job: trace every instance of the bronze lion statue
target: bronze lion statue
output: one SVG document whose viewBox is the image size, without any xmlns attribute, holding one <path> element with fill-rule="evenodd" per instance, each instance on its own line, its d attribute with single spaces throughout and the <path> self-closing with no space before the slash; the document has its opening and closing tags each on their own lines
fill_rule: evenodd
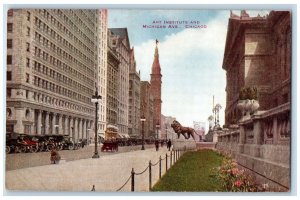
<svg viewBox="0 0 300 200">
<path fill-rule="evenodd" d="M 181 133 L 185 138 L 185 139 L 189 139 L 191 135 L 194 140 L 195 140 L 195 135 L 193 134 L 197 134 L 193 128 L 187 127 L 183 127 L 178 121 L 174 120 L 172 124 L 171 125 L 171 126 L 175 132 L 175 134 L 176 132 L 179 139 Z"/>
</svg>

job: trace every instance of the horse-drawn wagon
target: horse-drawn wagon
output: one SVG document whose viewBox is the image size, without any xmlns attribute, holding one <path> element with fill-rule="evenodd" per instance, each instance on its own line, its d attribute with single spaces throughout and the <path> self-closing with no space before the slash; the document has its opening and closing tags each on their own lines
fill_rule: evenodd
<svg viewBox="0 0 300 200">
<path fill-rule="evenodd" d="M 104 140 L 105 139 L 102 143 L 101 151 L 118 151 L 118 144 L 117 140 L 118 134 L 118 128 L 114 126 L 110 125 L 108 125 L 104 136 L 105 136 Z"/>
</svg>

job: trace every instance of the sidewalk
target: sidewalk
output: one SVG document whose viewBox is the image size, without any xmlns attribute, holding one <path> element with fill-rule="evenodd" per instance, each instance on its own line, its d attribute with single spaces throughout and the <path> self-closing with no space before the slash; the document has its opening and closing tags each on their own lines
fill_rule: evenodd
<svg viewBox="0 0 300 200">
<path fill-rule="evenodd" d="M 157 153 L 154 148 L 128 152 L 116 154 L 109 156 L 101 156 L 101 153 L 99 159 L 92 159 L 92 158 L 66 162 L 56 165 L 49 165 L 29 168 L 9 171 L 6 172 L 6 190 L 39 191 L 66 191 L 89 192 L 91 191 L 93 185 L 95 185 L 96 192 L 114 192 L 122 186 L 128 179 L 130 177 L 132 168 L 137 174 L 147 169 L 150 159 L 153 165 L 158 162 L 160 156 L 164 159 L 168 152 L 168 169 L 170 165 L 169 153 L 164 145 Z M 146 170 L 146 172 L 141 175 L 135 177 L 135 191 L 149 191 L 149 170 Z M 152 186 L 158 181 L 159 177 L 159 164 L 152 167 Z M 130 191 L 131 185 L 131 179 L 128 182 L 121 191 Z M 166 160 L 163 160 L 161 165 L 162 175 L 165 173 Z"/>
</svg>

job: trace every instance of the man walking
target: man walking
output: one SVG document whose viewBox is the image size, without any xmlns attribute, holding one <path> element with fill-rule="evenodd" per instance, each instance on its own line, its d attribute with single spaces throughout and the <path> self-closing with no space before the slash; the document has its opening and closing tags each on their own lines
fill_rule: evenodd
<svg viewBox="0 0 300 200">
<path fill-rule="evenodd" d="M 170 152 L 171 144 L 172 146 L 171 141 L 171 140 L 169 139 L 167 143 L 167 147 Z"/>
</svg>

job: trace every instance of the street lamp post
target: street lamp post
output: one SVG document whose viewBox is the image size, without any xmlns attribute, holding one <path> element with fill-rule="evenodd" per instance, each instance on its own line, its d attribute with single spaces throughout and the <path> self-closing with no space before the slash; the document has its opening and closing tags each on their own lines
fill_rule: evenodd
<svg viewBox="0 0 300 200">
<path fill-rule="evenodd" d="M 216 109 L 217 117 L 217 124 L 219 127 L 219 113 L 221 108 L 222 110 L 222 106 L 220 104 L 216 104 L 215 109 Z"/>
<path fill-rule="evenodd" d="M 98 116 L 98 105 L 99 101 L 102 97 L 98 94 L 98 90 L 96 86 L 96 90 L 95 93 L 92 97 L 91 102 L 95 103 L 95 109 L 96 107 L 95 114 L 95 151 L 93 156 L 91 157 L 94 158 L 99 158 L 99 156 L 97 146 L 98 141 L 97 140 L 98 137 L 97 134 Z"/>
<path fill-rule="evenodd" d="M 216 107 L 214 107 L 212 111 L 213 111 L 214 121 L 214 128 L 216 125 L 216 110 L 217 112 Z"/>
<path fill-rule="evenodd" d="M 144 123 L 146 120 L 146 119 L 143 115 L 140 120 L 142 123 L 142 146 L 141 150 L 145 150 L 144 143 Z"/>
</svg>

